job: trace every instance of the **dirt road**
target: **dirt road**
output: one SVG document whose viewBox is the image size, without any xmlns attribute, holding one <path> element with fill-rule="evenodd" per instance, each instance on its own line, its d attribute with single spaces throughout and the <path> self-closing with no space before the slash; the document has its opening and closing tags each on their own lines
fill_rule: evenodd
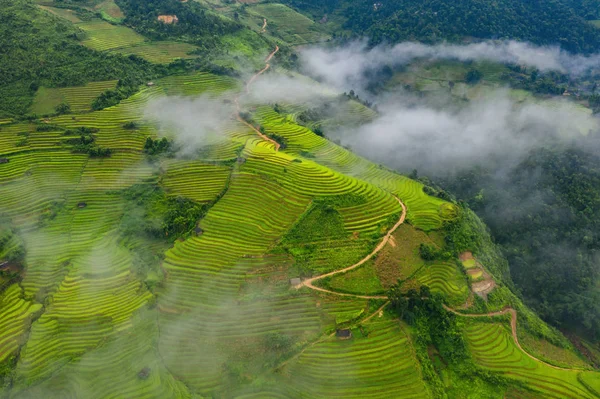
<svg viewBox="0 0 600 399">
<path fill-rule="evenodd" d="M 243 119 L 240 115 L 241 111 L 241 107 L 239 101 L 240 97 L 244 94 L 239 94 L 233 100 L 235 104 L 236 108 L 236 113 L 235 115 L 236 119 L 253 130 L 264 140 L 272 143 L 275 147 L 275 151 L 279 151 L 280 147 L 280 144 L 267 136 L 254 126 Z M 279 46 L 277 44 L 274 49 L 265 59 L 265 65 L 263 69 L 254 74 L 246 84 L 245 90 L 245 94 L 250 94 L 250 85 L 262 74 L 270 68 L 270 64 L 269 62 L 272 58 L 279 50 Z M 266 20 L 265 18 L 264 26 L 266 27 Z"/>
<path fill-rule="evenodd" d="M 459 316 L 466 317 L 474 318 L 489 317 L 498 316 L 510 313 L 511 317 L 511 324 L 512 336 L 515 343 L 520 350 L 526 355 L 535 361 L 542 363 L 549 367 L 560 370 L 569 371 L 581 371 L 580 369 L 576 369 L 564 368 L 557 366 L 552 365 L 541 360 L 533 356 L 523 349 L 518 339 L 517 330 L 517 311 L 512 308 L 506 308 L 500 311 L 493 312 L 482 314 L 469 314 L 461 313 L 445 305 L 443 305 L 446 310 Z"/>
<path fill-rule="evenodd" d="M 398 221 L 387 233 L 383 239 L 371 253 L 353 265 L 318 276 L 304 280 L 297 288 L 305 287 L 322 292 L 331 293 L 337 295 L 368 299 L 387 299 L 387 296 L 366 296 L 341 293 L 328 290 L 314 286 L 313 283 L 324 278 L 347 272 L 356 268 L 362 265 L 369 260 L 382 249 L 384 248 L 397 228 L 405 221 L 407 210 L 405 205 L 401 202 L 399 198 L 395 197 L 402 208 L 402 213 Z"/>
</svg>

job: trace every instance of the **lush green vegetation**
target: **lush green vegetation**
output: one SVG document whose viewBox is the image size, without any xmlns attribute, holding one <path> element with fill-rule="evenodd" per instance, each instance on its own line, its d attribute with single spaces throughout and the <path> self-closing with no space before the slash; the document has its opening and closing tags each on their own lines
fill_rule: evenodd
<svg viewBox="0 0 600 399">
<path fill-rule="evenodd" d="M 84 37 L 79 30 L 69 22 L 61 19 L 39 8 L 27 0 L 12 1 L 4 0 L 0 4 L 0 17 L 3 22 L 0 28 L 0 45 L 5 55 L 0 62 L 0 73 L 3 77 L 0 87 L 0 112 L 4 115 L 23 114 L 27 112 L 34 96 L 40 87 L 55 87 L 78 86 L 94 81 L 104 81 L 129 77 L 138 79 L 147 80 L 164 73 L 164 69 L 156 67 L 139 58 L 102 54 L 81 46 L 79 40 Z"/>
<path fill-rule="evenodd" d="M 239 24 L 212 13 L 195 1 L 183 3 L 177 0 L 116 0 L 116 4 L 121 8 L 126 17 L 124 22 L 145 36 L 157 40 L 163 40 L 173 38 L 190 42 L 202 48 L 207 49 L 215 46 L 219 41 L 214 38 L 234 32 L 242 28 Z M 160 15 L 177 16 L 178 21 L 174 23 L 166 23 L 159 20 Z"/>
<path fill-rule="evenodd" d="M 600 277 L 594 254 L 598 247 L 597 235 L 599 196 L 598 156 L 576 149 L 558 149 L 534 151 L 520 164 L 513 168 L 506 180 L 498 181 L 490 177 L 490 172 L 484 170 L 469 172 L 448 183 L 448 188 L 467 200 L 471 207 L 483 217 L 498 242 L 502 245 L 511 267 L 511 274 L 515 282 L 522 290 L 528 304 L 532 305 L 544 318 L 559 326 L 582 328 L 592 335 L 600 332 L 600 318 L 598 282 Z M 505 209 L 507 203 L 511 204 L 509 211 L 498 214 L 498 210 Z M 535 208 L 531 203 L 534 198 L 536 202 Z"/>
<path fill-rule="evenodd" d="M 328 13 L 339 14 L 345 18 L 344 26 L 349 32 L 348 36 L 366 36 L 374 43 L 413 40 L 428 42 L 437 42 L 445 40 L 458 41 L 466 37 L 522 40 L 544 45 L 560 44 L 565 49 L 574 52 L 596 52 L 600 47 L 600 31 L 585 20 L 594 19 L 599 5 L 597 0 L 587 1 L 584 8 L 577 1 L 561 0 L 546 2 L 534 2 L 523 0 L 505 0 L 493 2 L 474 0 L 464 1 L 459 3 L 440 0 L 417 1 L 413 0 L 395 0 L 377 4 L 371 1 L 347 2 L 340 0 L 331 0 L 326 2 L 311 0 L 289 0 L 290 4 L 313 13 L 318 17 Z"/>
<path fill-rule="evenodd" d="M 9 71 L 0 89 L 19 98 L 0 101 L 14 118 L 0 120 L 0 397 L 262 398 L 315 398 L 464 397 L 465 391 L 480 397 L 526 397 L 530 395 L 596 397 L 598 376 L 561 334 L 541 321 L 513 292 L 507 263 L 474 213 L 429 179 L 403 176 L 360 157 L 324 137 L 328 128 L 365 123 L 377 116 L 376 106 L 352 93 L 332 97 L 330 106 L 316 107 L 312 104 L 250 104 L 241 116 L 281 145 L 279 149 L 229 113 L 219 122 L 218 137 L 188 142 L 174 128 L 159 132 L 161 113 L 148 114 L 148 102 L 173 95 L 182 103 L 199 95 L 217 107 L 233 108 L 234 100 L 246 87 L 236 69 L 259 69 L 272 39 L 304 44 L 325 37 L 326 26 L 277 3 L 243 5 L 215 0 L 204 2 L 169 0 L 46 0 L 42 6 L 23 0 L 0 4 L 4 49 L 15 61 L 0 61 L 0 72 Z M 507 334 L 508 316 L 470 321 L 447 310 L 447 305 L 475 315 L 510 307 L 518 313 L 517 332 L 522 348 Z M 508 70 L 477 65 L 455 68 L 456 79 L 473 84 Z M 368 257 L 359 267 L 314 282 L 327 292 L 297 286 L 297 279 L 341 270 Z M 294 66 L 291 48 L 282 42 L 269 71 L 290 73 L 280 66 Z M 573 204 L 593 203 L 593 179 L 579 188 Z M 477 296 L 473 287 L 484 276 L 494 283 L 485 300 Z M 542 362 L 582 369 L 559 372 Z M 473 252 L 472 265 L 458 260 L 466 252 Z M 468 277 L 465 267 L 479 268 L 481 275 Z M 502 361 L 507 358 L 515 361 L 515 374 Z M 405 211 L 405 222 L 388 235 Z M 586 15 L 597 17 L 586 2 Z M 262 33 L 262 17 L 270 20 Z M 596 208 L 581 211 L 591 217 Z M 178 15 L 170 22 L 158 18 Z"/>
</svg>

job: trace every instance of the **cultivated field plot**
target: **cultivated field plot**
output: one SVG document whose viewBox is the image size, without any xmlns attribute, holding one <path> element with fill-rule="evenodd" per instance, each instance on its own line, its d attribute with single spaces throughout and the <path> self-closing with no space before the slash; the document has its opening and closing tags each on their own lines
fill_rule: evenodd
<svg viewBox="0 0 600 399">
<path fill-rule="evenodd" d="M 63 88 L 47 88 L 41 87 L 36 94 L 31 108 L 31 112 L 40 115 L 55 113 L 55 107 L 62 103 L 68 104 L 71 108 L 71 112 L 82 112 L 90 110 L 93 100 L 106 90 L 115 89 L 117 81 L 113 80 L 111 81 L 93 82 L 89 83 L 84 86 L 79 86 Z"/>
<path fill-rule="evenodd" d="M 469 288 L 464 274 L 458 268 L 454 262 L 435 262 L 424 267 L 419 271 L 415 277 L 419 284 L 428 286 L 434 292 L 438 292 L 444 294 L 448 298 L 448 302 L 453 305 L 459 305 L 464 303 L 467 299 L 469 295 Z"/>
<path fill-rule="evenodd" d="M 116 26 L 101 20 L 95 20 L 97 21 L 82 22 L 76 25 L 86 32 L 87 36 L 82 43 L 86 46 L 99 51 L 109 50 L 131 46 L 144 42 L 145 38 L 135 32 L 131 29 L 123 26 Z"/>
<path fill-rule="evenodd" d="M 598 397 L 579 381 L 578 377 L 581 371 L 575 370 L 559 370 L 534 360 L 529 357 L 517 347 L 511 335 L 510 328 L 504 324 L 479 322 L 469 320 L 465 328 L 465 336 L 476 363 L 481 366 L 491 371 L 501 373 L 507 377 L 518 381 L 533 390 L 540 393 L 545 398 L 568 399 L 592 399 Z M 597 378 L 598 373 L 590 374 Z"/>
<path fill-rule="evenodd" d="M 200 202 L 207 202 L 213 199 L 225 189 L 228 180 L 231 173 L 231 168 L 223 166 L 213 165 L 195 161 L 178 161 L 162 165 L 167 170 L 162 179 L 162 185 L 170 195 L 185 197 Z"/>
<path fill-rule="evenodd" d="M 304 44 L 317 42 L 326 39 L 329 35 L 319 32 L 317 24 L 305 16 L 282 4 L 272 4 L 267 3 L 249 6 L 247 10 L 252 13 L 268 20 L 268 29 L 270 33 L 278 35 L 285 41 L 290 44 Z"/>
<path fill-rule="evenodd" d="M 360 295 L 384 295 L 385 291 L 379 279 L 373 266 L 373 262 L 367 262 L 365 265 L 345 273 L 336 275 L 329 279 L 324 279 L 317 282 L 316 286 L 322 286 L 332 291 Z"/>
<path fill-rule="evenodd" d="M 185 59 L 197 57 L 196 56 L 188 54 L 198 48 L 196 46 L 186 43 L 178 42 L 160 41 L 158 42 L 144 43 L 133 46 L 115 49 L 114 51 L 125 55 L 134 54 L 139 56 L 151 62 L 161 64 L 167 64 L 177 59 Z"/>
<path fill-rule="evenodd" d="M 122 22 L 125 16 L 119 7 L 115 4 L 114 0 L 105 0 L 95 6 L 95 10 L 99 11 L 104 19 L 117 23 Z"/>
<path fill-rule="evenodd" d="M 157 86 L 163 89 L 166 95 L 187 95 L 187 96 L 203 94 L 219 95 L 230 90 L 234 90 L 240 87 L 239 82 L 232 78 L 224 76 L 220 76 L 204 72 L 198 72 L 192 74 L 171 76 L 161 79 L 156 82 Z"/>
<path fill-rule="evenodd" d="M 69 9 L 59 8 L 45 6 L 41 6 L 39 7 L 49 12 L 67 20 L 71 22 L 76 23 L 82 22 L 82 20 L 78 17 L 74 11 Z"/>
<path fill-rule="evenodd" d="M 410 398 L 430 398 L 429 393 L 421 378 L 420 368 L 414 357 L 412 345 L 396 322 L 385 318 L 372 320 L 366 324 L 364 332 L 353 330 L 354 339 L 347 341 L 332 338 L 309 348 L 295 360 L 285 367 L 282 373 L 285 377 L 283 383 L 290 386 L 292 397 L 306 395 L 312 398 L 388 398 L 393 391 L 393 397 Z"/>
<path fill-rule="evenodd" d="M 450 220 L 456 217 L 456 209 L 454 205 L 440 199 L 426 195 L 423 191 L 423 184 L 400 175 L 382 167 L 378 166 L 323 138 L 316 135 L 310 130 L 291 121 L 286 117 L 279 114 L 269 107 L 260 107 L 254 115 L 257 120 L 267 133 L 275 133 L 286 138 L 288 142 L 287 151 L 300 155 L 309 153 L 311 161 L 315 161 L 331 169 L 370 183 L 394 194 L 406 204 L 408 209 L 408 218 L 414 226 L 426 231 L 440 228 L 444 220 Z"/>
</svg>

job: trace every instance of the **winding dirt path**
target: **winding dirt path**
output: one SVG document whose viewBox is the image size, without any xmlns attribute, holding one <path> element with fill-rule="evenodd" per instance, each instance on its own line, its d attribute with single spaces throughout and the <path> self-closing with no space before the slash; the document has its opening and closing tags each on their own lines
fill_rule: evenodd
<svg viewBox="0 0 600 399">
<path fill-rule="evenodd" d="M 535 361 L 539 362 L 549 367 L 560 370 L 567 371 L 582 371 L 582 369 L 565 368 L 553 365 L 546 362 L 537 358 L 526 351 L 522 347 L 518 339 L 517 330 L 517 311 L 514 309 L 509 307 L 499 311 L 482 314 L 467 314 L 456 311 L 456 310 L 445 305 L 443 305 L 446 310 L 458 316 L 474 318 L 489 317 L 498 316 L 507 314 L 511 314 L 511 324 L 512 336 L 515 343 L 520 350 L 526 355 Z"/>
<path fill-rule="evenodd" d="M 363 324 L 367 322 L 371 319 L 377 315 L 380 317 L 382 317 L 384 308 L 391 303 L 389 302 L 391 301 L 386 301 L 385 303 L 372 314 L 367 317 L 359 322 L 359 324 Z"/>
<path fill-rule="evenodd" d="M 265 33 L 266 31 L 267 23 L 267 19 L 265 18 L 263 18 L 263 24 L 261 28 L 260 33 Z"/>
<path fill-rule="evenodd" d="M 399 198 L 395 197 L 395 198 L 402 207 L 402 213 L 398 221 L 387 233 L 383 239 L 371 253 L 353 265 L 318 276 L 304 280 L 296 288 L 306 287 L 318 291 L 343 296 L 349 296 L 357 298 L 370 299 L 387 299 L 387 296 L 367 296 L 343 293 L 337 292 L 314 286 L 313 283 L 324 278 L 338 274 L 347 272 L 356 268 L 362 265 L 368 261 L 382 249 L 389 242 L 392 235 L 399 226 L 404 223 L 407 211 L 406 207 Z"/>
<path fill-rule="evenodd" d="M 246 87 L 246 93 L 250 93 L 250 86 L 258 77 L 269 69 L 271 65 L 269 63 L 272 58 L 279 50 L 279 46 L 277 45 L 276 45 L 274 50 L 265 58 L 265 67 L 252 76 L 250 80 L 247 82 Z"/>
<path fill-rule="evenodd" d="M 387 296 L 373 296 L 349 294 L 337 292 L 314 286 L 315 282 L 324 278 L 347 272 L 356 268 L 362 265 L 369 260 L 382 249 L 390 240 L 394 231 L 405 221 L 407 209 L 405 205 L 401 202 L 399 198 L 395 197 L 402 208 L 402 213 L 400 218 L 396 224 L 389 230 L 383 239 L 371 253 L 353 265 L 318 276 L 304 280 L 297 288 L 307 287 L 313 290 L 335 295 L 366 299 L 387 299 Z M 535 361 L 543 364 L 554 369 L 566 371 L 582 371 L 581 369 L 565 368 L 553 365 L 537 358 L 524 350 L 519 341 L 517 333 L 517 311 L 510 307 L 499 311 L 482 314 L 465 314 L 447 306 L 443 305 L 446 310 L 458 316 L 474 318 L 502 316 L 500 315 L 511 314 L 511 328 L 513 340 L 519 349 L 526 355 Z M 386 302 L 382 307 L 361 322 L 364 323 L 373 317 L 385 308 L 390 302 Z"/>
<path fill-rule="evenodd" d="M 276 141 L 270 138 L 264 134 L 258 129 L 254 126 L 243 119 L 240 115 L 241 111 L 241 107 L 239 101 L 240 97 L 245 94 L 249 94 L 251 84 L 262 74 L 268 70 L 271 66 L 269 62 L 272 58 L 279 50 L 279 46 L 277 44 L 274 49 L 265 59 L 265 65 L 263 69 L 254 74 L 246 84 L 245 93 L 241 93 L 234 98 L 234 102 L 236 107 L 236 112 L 235 116 L 237 120 L 253 130 L 260 137 L 264 140 L 272 143 L 275 147 L 276 153 L 280 148 L 280 144 Z M 267 27 L 266 26 L 266 19 L 264 19 L 264 23 L 263 28 Z"/>
</svg>

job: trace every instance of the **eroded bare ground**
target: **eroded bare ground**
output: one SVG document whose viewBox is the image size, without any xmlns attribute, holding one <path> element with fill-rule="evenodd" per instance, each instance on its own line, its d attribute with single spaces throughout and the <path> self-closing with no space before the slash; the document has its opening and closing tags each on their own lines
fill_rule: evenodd
<svg viewBox="0 0 600 399">
<path fill-rule="evenodd" d="M 487 300 L 488 295 L 497 285 L 493 278 L 475 258 L 471 251 L 460 253 L 459 259 L 465 268 L 467 274 L 471 280 L 471 292 L 485 300 Z"/>
</svg>

